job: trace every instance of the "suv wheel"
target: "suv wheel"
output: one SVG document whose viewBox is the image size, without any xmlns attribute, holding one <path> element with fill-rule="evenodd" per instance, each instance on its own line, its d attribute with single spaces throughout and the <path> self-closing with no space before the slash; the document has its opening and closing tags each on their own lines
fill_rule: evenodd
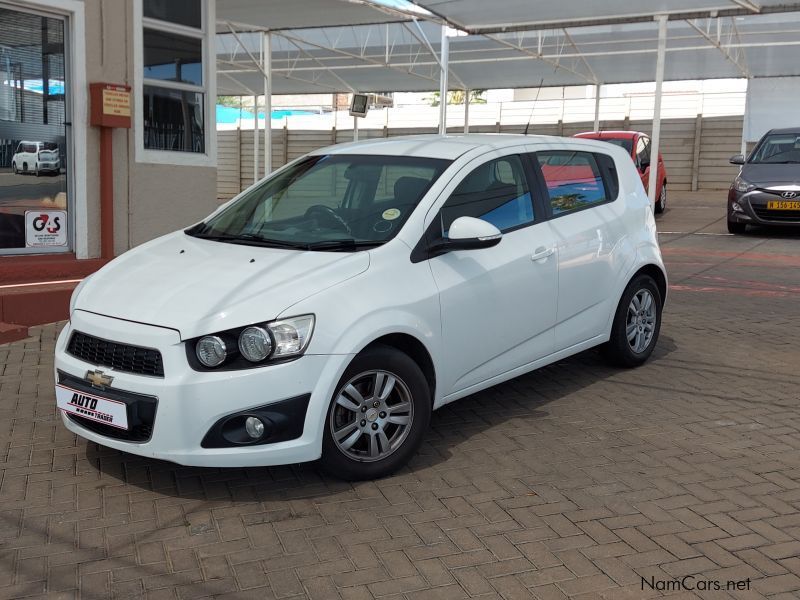
<svg viewBox="0 0 800 600">
<path fill-rule="evenodd" d="M 727 222 L 727 228 L 729 233 L 734 234 L 744 234 L 746 231 L 746 227 L 747 227 L 746 223 L 741 223 L 729 220 Z"/>
<path fill-rule="evenodd" d="M 429 424 L 432 404 L 428 384 L 419 366 L 406 354 L 388 346 L 376 346 L 356 356 L 344 373 L 329 406 L 324 431 L 321 464 L 325 471 L 336 477 L 351 480 L 371 479 L 386 476 L 404 465 L 418 449 Z"/>
<path fill-rule="evenodd" d="M 603 347 L 603 352 L 612 363 L 624 367 L 634 367 L 642 364 L 649 358 L 657 342 L 660 329 L 662 309 L 662 299 L 655 281 L 649 275 L 643 274 L 634 278 L 625 289 L 615 314 L 609 341 Z"/>
<path fill-rule="evenodd" d="M 14 175 L 19 174 L 19 171 L 17 167 L 16 162 L 12 162 L 12 171 Z"/>
</svg>

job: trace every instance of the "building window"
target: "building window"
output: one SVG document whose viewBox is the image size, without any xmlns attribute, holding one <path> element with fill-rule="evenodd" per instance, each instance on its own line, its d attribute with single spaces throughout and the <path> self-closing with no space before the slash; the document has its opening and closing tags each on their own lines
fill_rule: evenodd
<svg viewBox="0 0 800 600">
<path fill-rule="evenodd" d="M 141 62 L 141 85 L 138 91 L 142 118 L 142 146 L 144 150 L 207 154 L 209 78 L 208 60 L 209 52 L 206 0 L 142 0 Z"/>
</svg>

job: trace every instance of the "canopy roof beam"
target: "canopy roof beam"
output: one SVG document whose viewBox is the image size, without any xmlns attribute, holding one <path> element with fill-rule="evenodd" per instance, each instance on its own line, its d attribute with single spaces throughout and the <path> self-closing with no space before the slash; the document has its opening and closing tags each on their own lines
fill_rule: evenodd
<svg viewBox="0 0 800 600">
<path fill-rule="evenodd" d="M 399 67 L 391 63 L 391 51 L 387 39 L 386 54 L 385 61 L 381 61 L 371 57 L 365 53 L 358 54 L 334 47 L 331 47 L 316 43 L 284 31 L 276 31 L 274 34 L 290 41 L 308 45 L 321 50 L 325 50 L 341 56 L 351 58 L 365 62 L 378 67 L 383 67 L 403 73 L 412 76 L 434 82 L 438 81 L 437 78 L 419 73 L 413 71 L 413 65 L 407 68 L 403 67 Z"/>
<path fill-rule="evenodd" d="M 419 24 L 418 20 L 414 18 L 413 23 L 419 35 L 416 33 L 405 23 L 404 26 L 414 38 L 418 40 L 428 51 L 441 69 L 445 68 L 440 57 L 436 52 Z M 459 77 L 454 73 L 453 73 L 448 64 L 448 76 L 452 78 L 461 89 L 465 89 L 467 87 Z"/>
<path fill-rule="evenodd" d="M 654 13 L 630 13 L 632 14 L 606 16 L 591 18 L 562 19 L 552 20 L 466 26 L 455 22 L 451 25 L 471 34 L 493 34 L 520 31 L 547 30 L 569 28 L 651 22 L 654 18 Z M 758 14 L 770 14 L 800 11 L 800 2 L 794 1 L 788 1 L 779 5 L 769 5 L 761 6 L 746 0 L 739 2 L 729 0 L 728 4 L 700 9 L 667 11 L 660 14 L 670 20 L 683 20 L 698 19 L 710 17 L 731 17 Z"/>
<path fill-rule="evenodd" d="M 726 59 L 736 66 L 744 78 L 748 78 L 751 76 L 742 56 L 738 51 L 736 56 L 725 46 L 722 43 L 720 36 L 719 21 L 716 23 L 718 28 L 716 37 L 712 37 L 709 33 L 704 30 L 692 21 L 687 20 L 686 23 L 710 44 L 719 50 Z M 735 24 L 732 24 L 732 33 L 736 33 Z"/>
<path fill-rule="evenodd" d="M 592 71 L 589 75 L 561 64 L 560 59 L 565 56 L 560 53 L 553 58 L 523 46 L 514 44 L 504 39 L 491 34 L 486 34 L 483 36 L 502 45 L 515 50 L 525 55 L 542 61 L 552 66 L 557 69 L 563 70 L 593 85 L 600 83 Z M 586 62 L 584 54 L 579 51 L 572 57 L 581 59 L 586 66 L 589 66 Z"/>
</svg>

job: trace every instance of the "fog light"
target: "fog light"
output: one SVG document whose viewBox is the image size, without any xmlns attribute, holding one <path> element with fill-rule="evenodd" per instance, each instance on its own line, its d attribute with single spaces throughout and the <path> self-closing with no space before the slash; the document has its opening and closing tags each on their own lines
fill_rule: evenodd
<svg viewBox="0 0 800 600">
<path fill-rule="evenodd" d="M 732 210 L 735 212 L 745 212 L 741 205 L 737 202 L 733 202 L 731 206 Z"/>
<path fill-rule="evenodd" d="M 245 429 L 247 434 L 253 439 L 257 439 L 261 438 L 264 432 L 265 428 L 264 423 L 260 419 L 256 417 L 251 416 L 246 418 L 245 425 Z"/>
</svg>

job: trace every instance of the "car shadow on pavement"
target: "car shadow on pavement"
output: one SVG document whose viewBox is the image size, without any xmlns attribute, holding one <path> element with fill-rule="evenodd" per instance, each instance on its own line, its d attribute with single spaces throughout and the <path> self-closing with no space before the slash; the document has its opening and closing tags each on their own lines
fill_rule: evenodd
<svg viewBox="0 0 800 600">
<path fill-rule="evenodd" d="M 381 488 L 416 483 L 423 486 L 446 471 L 502 468 L 505 460 L 514 460 L 514 454 L 522 448 L 519 439 L 536 435 L 542 420 L 553 418 L 549 405 L 558 402 L 558 412 L 563 415 L 575 410 L 569 402 L 559 402 L 574 394 L 585 394 L 596 386 L 601 387 L 603 395 L 613 394 L 613 381 L 605 381 L 630 371 L 609 366 L 597 350 L 592 349 L 444 406 L 433 414 L 429 431 L 417 455 L 400 472 L 376 482 Z M 209 501 L 209 507 L 224 506 L 239 502 L 266 503 L 296 498 L 315 499 L 348 492 L 363 484 L 338 480 L 323 473 L 315 462 L 277 467 L 229 468 L 187 467 L 164 461 L 128 454 L 87 442 L 85 457 L 100 476 L 118 480 L 121 485 L 133 486 L 165 496 L 190 500 Z M 639 369 L 644 370 L 676 350 L 675 341 L 662 334 L 650 362 Z M 586 418 L 577 414 L 573 418 Z"/>
</svg>

